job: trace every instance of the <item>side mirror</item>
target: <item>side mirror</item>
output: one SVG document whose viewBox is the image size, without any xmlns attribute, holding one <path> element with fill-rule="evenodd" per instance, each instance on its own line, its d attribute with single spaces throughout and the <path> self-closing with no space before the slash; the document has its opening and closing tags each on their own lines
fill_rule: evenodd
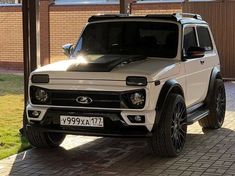
<svg viewBox="0 0 235 176">
<path fill-rule="evenodd" d="M 69 57 L 70 57 L 73 52 L 74 48 L 74 45 L 72 44 L 65 44 L 67 45 L 63 45 L 62 47 L 64 51 L 64 54 Z"/>
<path fill-rule="evenodd" d="M 205 53 L 205 49 L 200 47 L 191 47 L 187 49 L 186 52 L 186 58 L 197 58 L 204 57 Z"/>
</svg>

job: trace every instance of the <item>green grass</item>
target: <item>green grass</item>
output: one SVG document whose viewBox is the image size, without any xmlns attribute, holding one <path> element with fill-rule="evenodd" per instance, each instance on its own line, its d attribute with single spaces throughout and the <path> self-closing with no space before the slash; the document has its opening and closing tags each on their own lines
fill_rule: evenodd
<svg viewBox="0 0 235 176">
<path fill-rule="evenodd" d="M 19 130 L 22 126 L 22 119 L 24 99 L 23 98 L 23 76 L 10 75 L 4 74 L 0 74 L 0 159 L 4 158 L 11 155 L 18 153 L 25 150 L 26 149 L 30 148 L 30 146 L 26 139 L 20 135 Z"/>
</svg>

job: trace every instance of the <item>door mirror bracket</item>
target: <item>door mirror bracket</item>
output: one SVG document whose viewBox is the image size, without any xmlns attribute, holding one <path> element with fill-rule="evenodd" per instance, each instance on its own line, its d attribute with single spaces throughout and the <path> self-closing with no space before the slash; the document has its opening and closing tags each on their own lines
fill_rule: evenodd
<svg viewBox="0 0 235 176">
<path fill-rule="evenodd" d="M 66 44 L 62 46 L 63 50 L 64 50 L 64 54 L 69 57 L 71 56 L 74 50 L 74 45 L 72 44 Z"/>
</svg>

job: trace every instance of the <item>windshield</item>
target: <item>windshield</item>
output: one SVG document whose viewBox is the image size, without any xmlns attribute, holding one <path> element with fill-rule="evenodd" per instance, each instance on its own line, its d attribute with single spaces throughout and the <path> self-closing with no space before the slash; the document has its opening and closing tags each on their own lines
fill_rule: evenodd
<svg viewBox="0 0 235 176">
<path fill-rule="evenodd" d="M 81 53 L 84 54 L 119 55 L 142 55 L 152 57 L 175 58 L 177 54 L 178 38 L 178 25 L 173 23 L 155 22 L 141 22 L 124 21 L 120 22 L 109 22 L 97 23 L 89 24 L 85 29 L 75 49 L 73 56 L 75 56 Z"/>
</svg>

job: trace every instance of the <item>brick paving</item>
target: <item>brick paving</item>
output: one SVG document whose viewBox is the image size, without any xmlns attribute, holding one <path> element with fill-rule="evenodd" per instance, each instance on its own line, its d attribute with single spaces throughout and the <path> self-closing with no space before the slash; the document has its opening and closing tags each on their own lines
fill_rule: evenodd
<svg viewBox="0 0 235 176">
<path fill-rule="evenodd" d="M 235 82 L 226 82 L 227 98 L 227 104 L 226 119 L 222 129 L 216 130 L 211 130 L 205 131 L 196 123 L 193 125 L 189 126 L 186 145 L 184 151 L 179 157 L 173 158 L 167 158 L 153 157 L 146 147 L 146 141 L 143 139 L 130 139 L 108 138 L 104 138 L 77 136 L 68 136 L 60 148 L 56 149 L 32 149 L 16 155 L 7 158 L 0 161 L 0 176 L 9 175 L 23 176 L 30 175 L 62 175 L 101 176 L 157 176 L 174 175 L 195 176 L 199 175 L 210 176 L 214 176 L 225 175 L 230 176 L 235 175 Z"/>
</svg>

